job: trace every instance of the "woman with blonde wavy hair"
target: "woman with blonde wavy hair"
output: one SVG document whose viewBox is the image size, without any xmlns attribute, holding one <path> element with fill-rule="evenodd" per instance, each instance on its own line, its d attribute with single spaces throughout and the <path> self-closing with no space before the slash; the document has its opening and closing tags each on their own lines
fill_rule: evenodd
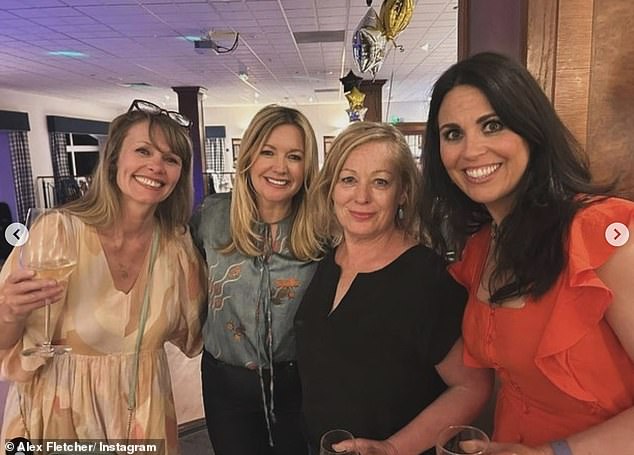
<svg viewBox="0 0 634 455">
<path fill-rule="evenodd" d="M 419 242 L 416 233 L 418 226 L 419 175 L 414 159 L 402 134 L 392 125 L 358 121 L 335 138 L 318 179 L 311 191 L 311 204 L 316 212 L 319 237 L 335 247 L 320 262 L 296 315 L 298 362 L 303 392 L 303 409 L 312 453 L 318 453 L 320 436 L 330 429 L 343 428 L 352 432 L 357 439 L 340 443 L 336 451 L 365 455 L 430 454 L 438 431 L 449 423 L 466 423 L 476 416 L 489 391 L 488 372 L 463 366 L 460 325 L 467 292 L 448 275 L 441 258 Z"/>
<path fill-rule="evenodd" d="M 300 455 L 308 452 L 300 427 L 301 388 L 297 371 L 293 317 L 312 276 L 321 249 L 314 231 L 313 217 L 307 207 L 306 195 L 317 174 L 317 147 L 313 129 L 304 115 L 293 108 L 271 105 L 257 112 L 243 135 L 233 194 L 216 194 L 208 197 L 192 219 L 193 236 L 208 263 L 208 315 L 203 330 L 205 348 L 202 361 L 203 396 L 208 430 L 216 455 Z"/>
<path fill-rule="evenodd" d="M 178 454 L 177 425 L 164 343 L 169 340 L 191 357 L 201 352 L 200 320 L 204 305 L 204 269 L 187 229 L 192 197 L 191 168 L 192 151 L 187 129 L 190 122 L 180 114 L 166 111 L 147 101 L 135 100 L 128 111 L 111 121 L 108 139 L 89 189 L 83 198 L 60 208 L 55 215 L 74 231 L 78 255 L 77 266 L 70 277 L 62 282 L 37 278 L 34 271 L 20 268 L 17 248 L 0 272 L 0 365 L 3 378 L 14 381 L 7 403 L 2 438 L 25 437 L 34 440 L 162 440 L 161 454 Z M 24 357 L 21 352 L 43 339 L 44 305 L 51 301 L 51 327 L 54 342 L 61 341 L 73 350 L 62 355 L 43 357 Z M 31 229 L 31 239 L 42 233 Z"/>
</svg>

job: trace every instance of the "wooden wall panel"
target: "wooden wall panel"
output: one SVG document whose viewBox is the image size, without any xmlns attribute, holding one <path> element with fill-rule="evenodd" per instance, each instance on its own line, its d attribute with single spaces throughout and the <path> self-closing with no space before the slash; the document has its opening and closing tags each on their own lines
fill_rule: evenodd
<svg viewBox="0 0 634 455">
<path fill-rule="evenodd" d="M 634 12 L 630 3 L 619 0 L 594 0 L 595 6 L 592 46 L 592 65 L 588 111 L 588 135 L 587 150 L 590 157 L 594 176 L 600 179 L 605 179 L 619 172 L 622 179 L 623 188 L 627 190 L 630 196 L 634 198 L 634 42 L 631 35 L 634 18 Z"/>
<path fill-rule="evenodd" d="M 553 100 L 554 94 L 556 56 L 558 29 L 558 16 L 559 0 L 533 0 L 528 4 L 527 21 L 527 48 L 526 67 L 537 80 L 549 99 Z"/>
<path fill-rule="evenodd" d="M 364 103 L 367 110 L 365 117 L 365 121 L 381 122 L 383 121 L 382 117 L 383 113 L 382 108 L 382 88 L 387 80 L 385 79 L 377 79 L 375 80 L 363 80 L 360 85 L 359 90 L 366 95 Z"/>
<path fill-rule="evenodd" d="M 556 80 L 554 90 L 554 104 L 562 119 L 581 143 L 585 146 L 587 139 L 587 121 L 591 55 L 593 11 L 594 0 L 567 0 L 559 2 L 557 45 L 556 58 Z"/>
<path fill-rule="evenodd" d="M 458 37 L 458 55 L 460 59 L 482 52 L 491 51 L 502 53 L 524 63 L 526 56 L 526 15 L 528 7 L 528 0 L 459 0 L 458 24 L 459 28 Z"/>
</svg>

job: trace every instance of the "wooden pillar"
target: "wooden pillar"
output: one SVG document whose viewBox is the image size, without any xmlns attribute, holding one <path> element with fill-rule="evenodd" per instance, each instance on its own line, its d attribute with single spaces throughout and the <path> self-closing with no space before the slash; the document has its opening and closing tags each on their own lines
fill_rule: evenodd
<svg viewBox="0 0 634 455">
<path fill-rule="evenodd" d="M 195 86 L 186 86 L 182 87 L 171 87 L 178 95 L 178 111 L 193 122 L 190 132 L 193 148 L 192 166 L 194 193 L 194 208 L 201 203 L 204 196 L 203 165 L 202 167 L 204 149 L 205 133 L 203 102 L 203 95 L 207 88 Z"/>
<path fill-rule="evenodd" d="M 386 81 L 385 79 L 379 79 L 375 80 L 362 80 L 359 89 L 366 95 L 364 104 L 368 109 L 365 116 L 365 120 L 369 121 L 380 122 L 382 121 L 382 87 Z"/>
<path fill-rule="evenodd" d="M 458 0 L 458 60 L 478 53 L 488 51 L 499 52 L 515 59 L 525 64 L 526 56 L 527 0 Z"/>
</svg>

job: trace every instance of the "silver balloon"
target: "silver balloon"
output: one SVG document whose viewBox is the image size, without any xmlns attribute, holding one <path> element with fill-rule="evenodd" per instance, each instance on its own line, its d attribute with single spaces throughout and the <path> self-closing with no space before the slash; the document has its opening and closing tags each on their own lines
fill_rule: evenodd
<svg viewBox="0 0 634 455">
<path fill-rule="evenodd" d="M 382 64 L 386 54 L 387 38 L 383 32 L 381 23 L 376 12 L 373 8 L 369 8 L 367 12 L 358 25 L 353 35 L 352 43 L 353 45 L 353 56 L 361 73 L 369 71 L 375 76 Z"/>
</svg>

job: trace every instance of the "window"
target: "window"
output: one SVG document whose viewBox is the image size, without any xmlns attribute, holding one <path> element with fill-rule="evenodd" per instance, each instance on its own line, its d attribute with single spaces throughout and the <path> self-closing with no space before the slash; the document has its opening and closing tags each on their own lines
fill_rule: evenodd
<svg viewBox="0 0 634 455">
<path fill-rule="evenodd" d="M 413 155 L 418 162 L 420 160 L 423 148 L 426 123 L 420 122 L 405 122 L 393 124 L 403 133 Z"/>
<path fill-rule="evenodd" d="M 70 170 L 73 176 L 90 176 L 99 162 L 99 142 L 97 136 L 82 134 L 70 133 L 66 135 L 66 148 Z"/>
<path fill-rule="evenodd" d="M 232 138 L 232 148 L 233 158 L 234 164 L 238 158 L 241 143 L 241 139 L 239 138 Z"/>
<path fill-rule="evenodd" d="M 334 142 L 335 137 L 333 136 L 324 136 L 323 139 L 323 143 L 324 157 L 327 155 L 333 142 Z"/>
</svg>

